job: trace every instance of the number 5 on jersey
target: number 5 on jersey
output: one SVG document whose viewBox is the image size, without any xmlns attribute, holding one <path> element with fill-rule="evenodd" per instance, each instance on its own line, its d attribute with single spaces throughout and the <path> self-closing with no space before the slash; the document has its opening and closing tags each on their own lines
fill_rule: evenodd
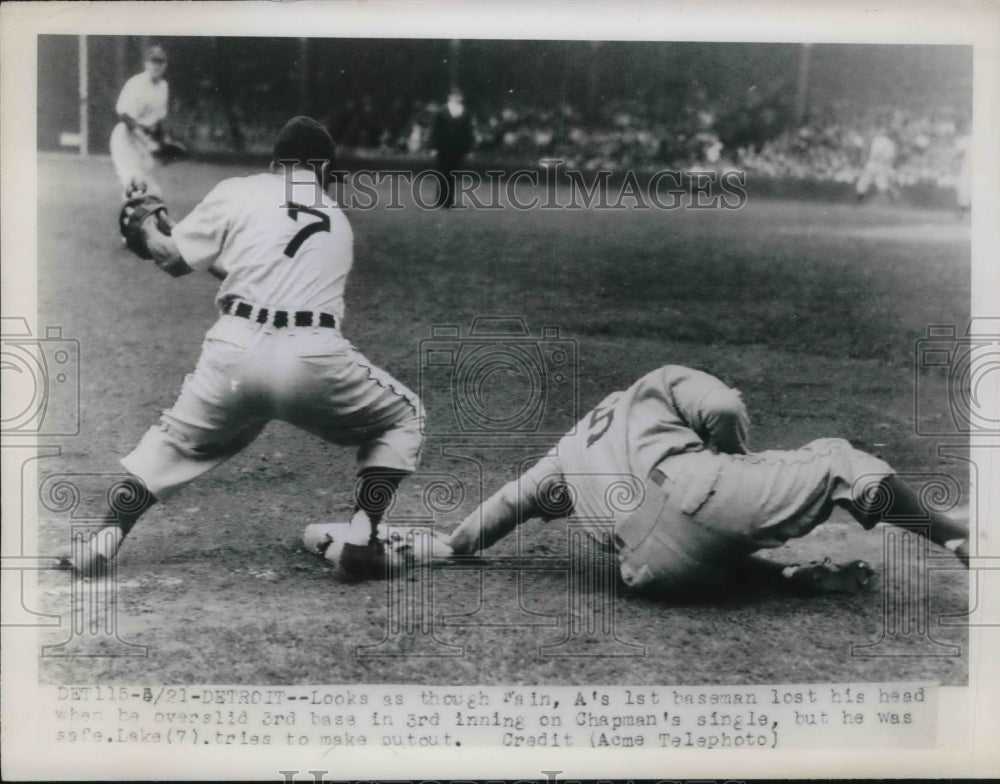
<svg viewBox="0 0 1000 784">
<path fill-rule="evenodd" d="M 614 417 L 614 406 L 619 396 L 618 392 L 610 395 L 592 411 L 589 423 L 589 433 L 586 444 L 588 448 L 601 438 L 607 431 L 610 427 Z"/>
<path fill-rule="evenodd" d="M 306 240 L 317 232 L 330 232 L 330 219 L 328 215 L 318 210 L 294 203 L 288 203 L 288 217 L 298 222 L 300 212 L 316 217 L 318 220 L 307 224 L 295 234 L 284 250 L 284 255 L 290 258 L 294 256 Z"/>
</svg>

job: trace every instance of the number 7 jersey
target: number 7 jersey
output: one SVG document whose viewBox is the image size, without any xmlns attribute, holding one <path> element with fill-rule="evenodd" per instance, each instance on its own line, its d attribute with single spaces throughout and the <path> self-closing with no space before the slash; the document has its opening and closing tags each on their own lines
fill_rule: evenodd
<svg viewBox="0 0 1000 784">
<path fill-rule="evenodd" d="M 295 311 L 308 310 L 332 313 L 342 323 L 346 280 L 353 261 L 353 235 L 348 221 L 336 203 L 323 192 L 310 171 L 297 169 L 295 175 L 300 179 L 289 185 L 283 173 L 266 173 L 221 181 L 194 210 L 175 226 L 171 235 L 187 264 L 196 269 L 214 268 L 227 273 L 216 298 L 219 305 L 234 297 L 262 307 Z"/>
</svg>

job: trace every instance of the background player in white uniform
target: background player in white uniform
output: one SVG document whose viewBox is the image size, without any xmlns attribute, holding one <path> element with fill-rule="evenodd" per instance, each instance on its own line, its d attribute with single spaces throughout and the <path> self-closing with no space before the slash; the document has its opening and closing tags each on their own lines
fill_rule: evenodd
<svg viewBox="0 0 1000 784">
<path fill-rule="evenodd" d="M 285 420 L 332 443 L 357 446 L 358 479 L 351 542 L 340 557 L 343 569 L 361 575 L 371 563 L 381 577 L 381 547 L 375 538 L 376 527 L 401 479 L 415 469 L 422 440 L 420 428 L 421 404 L 410 390 L 368 361 L 342 335 L 345 284 L 353 261 L 353 234 L 344 214 L 326 194 L 334 152 L 332 138 L 315 120 L 299 116 L 289 121 L 277 137 L 270 172 L 222 181 L 166 237 L 156 220 L 144 219 L 140 227 L 150 254 L 159 267 L 175 276 L 205 268 L 224 279 L 215 300 L 222 315 L 207 334 L 195 371 L 186 378 L 176 403 L 121 462 L 133 478 L 112 502 L 106 526 L 73 565 L 86 575 L 101 571 L 144 509 L 247 447 L 271 419 Z"/>
<path fill-rule="evenodd" d="M 894 167 L 897 154 L 897 144 L 885 128 L 878 128 L 870 145 L 868 159 L 859 177 L 856 185 L 857 197 L 859 201 L 865 198 L 873 183 L 880 194 L 888 192 L 891 196 L 896 194 L 893 189 Z"/>
<path fill-rule="evenodd" d="M 455 554 L 469 554 L 490 546 L 527 519 L 569 517 L 581 523 L 613 523 L 614 537 L 607 545 L 616 555 L 622 580 L 634 589 L 659 593 L 723 586 L 736 577 L 763 580 L 813 591 L 858 589 L 866 585 L 873 571 L 863 562 L 795 567 L 751 557 L 751 553 L 803 536 L 828 518 L 836 505 L 847 509 L 867 529 L 886 517 L 928 520 L 917 499 L 886 463 L 836 438 L 816 440 L 797 450 L 750 453 L 747 447 L 748 416 L 739 393 L 705 372 L 669 365 L 649 373 L 626 390 L 609 395 L 539 463 L 501 489 L 461 523 L 449 539 Z M 931 515 L 930 539 L 968 558 L 967 528 L 945 516 Z M 637 508 L 611 503 L 624 482 L 633 486 L 624 495 L 643 499 Z M 891 498 L 890 509 L 876 509 L 871 498 Z"/>
<path fill-rule="evenodd" d="M 164 121 L 168 115 L 169 89 L 164 74 L 167 62 L 165 51 L 157 45 L 147 50 L 143 71 L 130 78 L 123 87 L 116 104 L 119 121 L 115 126 L 110 137 L 110 153 L 125 199 L 145 193 L 160 195 L 160 189 L 151 176 L 155 163 L 154 153 L 164 138 Z"/>
<path fill-rule="evenodd" d="M 959 163 L 955 186 L 956 192 L 956 202 L 960 215 L 965 215 L 969 211 L 971 204 L 971 130 L 967 121 L 962 120 L 958 125 L 955 147 Z"/>
</svg>

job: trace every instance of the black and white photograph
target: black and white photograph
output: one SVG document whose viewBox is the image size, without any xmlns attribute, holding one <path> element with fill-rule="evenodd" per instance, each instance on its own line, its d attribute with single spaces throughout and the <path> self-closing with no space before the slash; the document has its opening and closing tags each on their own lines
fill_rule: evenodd
<svg viewBox="0 0 1000 784">
<path fill-rule="evenodd" d="M 999 17 L 983 3 L 949 33 L 933 5 L 913 31 L 824 26 L 827 13 L 749 25 L 745 33 L 703 11 L 681 21 L 666 8 L 632 8 L 641 29 L 603 4 L 575 26 L 569 10 L 512 21 L 499 6 L 313 4 L 293 22 L 294 4 L 250 4 L 246 20 L 223 24 L 218 4 L 125 3 L 67 4 L 13 3 L 3 8 L 3 40 L 34 56 L 3 64 L 3 310 L 4 692 L 33 706 L 13 732 L 5 714 L 5 755 L 17 745 L 15 779 L 231 777 L 284 781 L 373 777 L 422 753 L 484 773 L 482 752 L 500 752 L 517 775 L 546 780 L 614 771 L 639 778 L 675 778 L 682 750 L 703 775 L 752 776 L 712 751 L 735 751 L 780 776 L 782 754 L 807 754 L 794 770 L 816 778 L 839 774 L 819 761 L 855 756 L 844 774 L 989 775 L 1000 763 L 987 744 L 996 676 L 980 667 L 995 642 L 995 504 L 1000 316 L 996 303 L 997 37 L 975 27 Z M 154 771 L 129 766 L 147 751 L 161 761 Z M 24 753 L 39 743 L 59 760 Z"/>
</svg>

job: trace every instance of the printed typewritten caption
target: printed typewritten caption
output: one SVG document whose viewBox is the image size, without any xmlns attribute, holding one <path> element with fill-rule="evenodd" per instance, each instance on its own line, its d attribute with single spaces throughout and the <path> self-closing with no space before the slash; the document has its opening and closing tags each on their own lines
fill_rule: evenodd
<svg viewBox="0 0 1000 784">
<path fill-rule="evenodd" d="M 859 684 L 728 687 L 441 687 L 371 685 L 326 687 L 168 686 L 43 686 L 43 697 L 51 703 L 53 741 L 74 744 L 143 743 L 200 746 L 249 746 L 427 748 L 479 746 L 573 748 L 732 749 L 930 747 L 935 743 L 937 686 L 930 683 Z"/>
</svg>

